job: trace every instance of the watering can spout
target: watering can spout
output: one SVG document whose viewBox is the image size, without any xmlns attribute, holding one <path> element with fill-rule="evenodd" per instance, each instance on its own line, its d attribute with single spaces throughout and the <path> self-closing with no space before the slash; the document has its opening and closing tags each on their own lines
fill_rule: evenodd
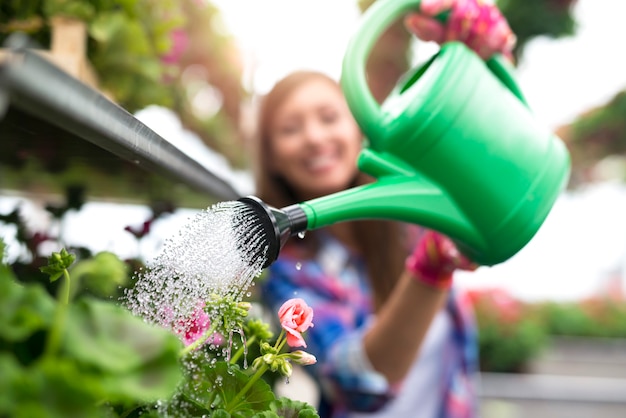
<svg viewBox="0 0 626 418">
<path fill-rule="evenodd" d="M 238 199 L 249 207 L 254 213 L 256 224 L 261 226 L 267 245 L 265 268 L 276 260 L 280 251 L 290 237 L 309 230 L 317 229 L 348 220 L 371 219 L 392 219 L 421 225 L 444 232 L 459 243 L 459 247 L 483 248 L 485 243 L 477 232 L 449 198 L 437 187 L 419 175 L 396 175 L 383 177 L 374 183 L 349 189 L 341 192 L 278 209 L 267 204 L 257 197 L 251 196 Z"/>
<path fill-rule="evenodd" d="M 475 248 L 485 248 L 485 242 L 478 232 L 451 198 L 439 187 L 427 179 L 417 174 L 408 176 L 403 175 L 389 175 L 379 178 L 376 182 L 304 202 L 299 204 L 308 218 L 307 229 L 318 229 L 345 220 L 374 219 L 386 219 L 415 224 L 440 231 L 464 246 Z"/>
<path fill-rule="evenodd" d="M 267 267 L 277 259 L 280 251 L 285 244 L 288 238 L 301 232 L 307 231 L 307 220 L 306 215 L 299 205 L 293 205 L 280 209 L 270 206 L 257 197 L 253 196 L 248 196 L 238 199 L 238 201 L 244 203 L 251 212 L 254 222 L 261 231 L 262 247 L 266 247 L 265 254 L 259 254 L 265 258 L 263 268 Z M 245 236 L 243 241 L 250 240 L 251 236 Z M 244 231 L 246 235 L 248 231 Z"/>
</svg>

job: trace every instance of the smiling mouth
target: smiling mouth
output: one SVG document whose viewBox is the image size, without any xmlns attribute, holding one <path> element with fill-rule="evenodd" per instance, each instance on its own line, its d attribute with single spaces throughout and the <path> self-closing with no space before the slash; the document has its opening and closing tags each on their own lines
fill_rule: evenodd
<svg viewBox="0 0 626 418">
<path fill-rule="evenodd" d="M 305 167 L 312 171 L 323 171 L 334 166 L 337 162 L 337 156 L 333 155 L 326 155 L 308 159 L 305 163 Z"/>
</svg>

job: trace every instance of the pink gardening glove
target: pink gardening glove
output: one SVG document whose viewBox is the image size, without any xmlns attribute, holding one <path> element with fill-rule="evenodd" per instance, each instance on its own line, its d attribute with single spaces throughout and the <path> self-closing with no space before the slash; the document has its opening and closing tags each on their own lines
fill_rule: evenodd
<svg viewBox="0 0 626 418">
<path fill-rule="evenodd" d="M 427 285 L 444 290 L 451 288 L 452 283 L 453 272 L 458 269 L 473 271 L 479 266 L 472 262 L 459 252 L 454 243 L 447 237 L 434 231 L 428 230 L 423 236 L 416 246 L 412 254 L 406 259 L 406 269 L 416 280 Z"/>
<path fill-rule="evenodd" d="M 405 19 L 405 27 L 419 38 L 425 41 L 434 41 L 440 44 L 449 41 L 459 41 L 464 43 L 482 58 L 487 59 L 496 53 L 501 53 L 512 61 L 512 52 L 516 39 L 507 22 L 495 5 L 482 0 L 421 0 L 419 12 L 409 14 Z M 446 23 L 442 23 L 434 18 L 437 14 L 450 10 Z"/>
</svg>

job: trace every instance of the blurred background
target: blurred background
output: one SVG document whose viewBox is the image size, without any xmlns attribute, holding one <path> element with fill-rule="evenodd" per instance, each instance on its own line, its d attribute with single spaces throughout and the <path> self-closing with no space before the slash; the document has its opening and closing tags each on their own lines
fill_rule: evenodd
<svg viewBox="0 0 626 418">
<path fill-rule="evenodd" d="M 497 0 L 518 39 L 515 55 L 518 80 L 537 119 L 559 135 L 570 150 L 574 167 L 570 183 L 535 238 L 516 256 L 500 265 L 458 275 L 457 281 L 470 292 L 479 319 L 484 394 L 483 415 L 489 417 L 556 416 L 626 417 L 626 109 L 626 63 L 621 56 L 622 40 L 626 38 L 626 3 L 613 0 Z M 98 91 L 233 187 L 241 195 L 254 193 L 247 152 L 254 135 L 254 117 L 259 98 L 279 79 L 295 69 L 316 69 L 339 79 L 343 54 L 361 14 L 373 1 L 353 0 L 123 0 L 26 0 L 0 3 L 0 66 L 16 33 L 28 34 L 29 48 L 35 48 L 82 83 Z M 63 246 L 74 249 L 85 259 L 107 250 L 134 267 L 155 257 L 164 240 L 176 233 L 191 215 L 224 197 L 200 192 L 179 181 L 142 170 L 85 142 L 67 138 L 61 130 L 29 129 L 29 123 L 6 111 L 0 84 L 0 234 L 6 246 L 6 259 L 22 277 L 37 280 L 38 268 L 49 253 Z M 437 52 L 437 46 L 412 39 L 399 22 L 389 28 L 372 52 L 367 69 L 373 96 L 382 101 L 402 73 Z"/>
</svg>

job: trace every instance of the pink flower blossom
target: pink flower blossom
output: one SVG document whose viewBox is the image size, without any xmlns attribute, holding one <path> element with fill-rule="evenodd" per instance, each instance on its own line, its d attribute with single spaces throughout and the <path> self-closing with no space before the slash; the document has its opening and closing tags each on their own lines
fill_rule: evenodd
<svg viewBox="0 0 626 418">
<path fill-rule="evenodd" d="M 168 52 L 161 56 L 161 61 L 166 64 L 172 65 L 178 63 L 187 49 L 189 42 L 189 37 L 183 28 L 178 28 L 171 31 L 170 36 L 172 42 L 172 46 Z"/>
<path fill-rule="evenodd" d="M 189 318 L 186 319 L 179 322 L 176 328 L 177 332 L 182 338 L 183 341 L 186 346 L 190 345 L 203 336 L 209 329 L 211 325 L 210 317 L 204 310 L 204 303 L 201 303 L 196 309 Z M 207 339 L 206 343 L 217 345 L 221 345 L 224 340 L 223 336 L 219 333 L 216 332 Z"/>
<path fill-rule="evenodd" d="M 286 336 L 287 344 L 291 347 L 307 347 L 301 333 L 305 332 L 308 328 L 313 326 L 312 320 L 313 318 L 313 309 L 307 305 L 305 301 L 299 298 L 294 298 L 286 301 L 280 308 L 278 312 L 279 321 L 282 327 L 286 332 Z"/>
</svg>

